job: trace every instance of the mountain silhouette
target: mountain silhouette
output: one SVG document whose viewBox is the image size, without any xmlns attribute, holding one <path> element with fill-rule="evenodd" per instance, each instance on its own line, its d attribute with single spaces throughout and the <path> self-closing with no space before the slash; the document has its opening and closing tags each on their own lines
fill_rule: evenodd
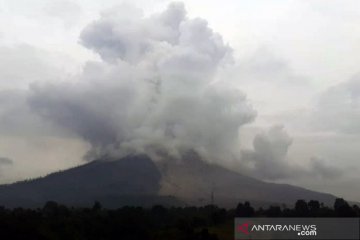
<svg viewBox="0 0 360 240">
<path fill-rule="evenodd" d="M 196 154 L 189 154 L 180 161 L 171 159 L 157 162 L 152 161 L 148 156 L 143 155 L 129 156 L 115 160 L 101 159 L 70 169 L 50 174 L 44 177 L 0 186 L 0 204 L 9 207 L 38 207 L 49 201 L 56 201 L 60 203 L 75 206 L 90 206 L 96 201 L 101 202 L 103 206 L 110 208 L 120 207 L 125 205 L 142 206 L 151 206 L 156 204 L 169 205 L 196 205 L 215 204 L 226 207 L 234 207 L 240 201 L 249 199 L 255 206 L 276 203 L 292 204 L 299 199 L 309 200 L 313 199 L 328 204 L 332 204 L 336 197 L 325 193 L 321 193 L 290 185 L 264 182 L 238 173 L 217 165 L 204 162 Z"/>
<path fill-rule="evenodd" d="M 27 181 L 23 181 L 12 184 L 0 186 L 0 205 L 4 205 L 10 207 L 36 207 L 41 206 L 47 201 L 51 200 L 70 205 L 79 206 L 91 205 L 96 201 L 102 202 L 104 206 L 110 207 L 114 207 L 126 205 L 140 205 L 165 204 L 173 199 L 166 197 L 158 196 L 158 192 L 160 187 L 161 174 L 151 159 L 145 156 L 129 156 L 116 161 L 104 160 L 99 160 L 88 163 L 78 167 L 55 173 L 50 174 L 42 178 Z"/>
</svg>

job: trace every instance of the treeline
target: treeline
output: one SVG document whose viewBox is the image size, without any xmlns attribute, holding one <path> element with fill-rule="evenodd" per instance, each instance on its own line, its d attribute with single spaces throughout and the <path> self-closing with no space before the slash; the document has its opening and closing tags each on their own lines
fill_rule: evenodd
<svg viewBox="0 0 360 240">
<path fill-rule="evenodd" d="M 235 215 L 238 217 L 360 217 L 360 210 L 359 206 L 355 205 L 351 206 L 342 198 L 336 199 L 332 208 L 328 207 L 318 201 L 314 200 L 307 202 L 303 200 L 298 200 L 295 204 L 294 208 L 289 208 L 285 206 L 271 206 L 266 209 L 260 208 L 255 211 L 251 206 L 249 202 L 239 203 L 235 211 Z"/>
<path fill-rule="evenodd" d="M 92 208 L 70 208 L 55 202 L 47 202 L 42 209 L 25 209 L 21 208 L 9 209 L 0 206 L 0 233 L 1 239 L 16 239 L 39 240 L 46 239 L 53 240 L 108 240 L 112 239 L 133 240 L 139 239 L 154 240 L 204 240 L 233 239 L 233 222 L 235 217 L 360 217 L 359 206 L 351 206 L 342 199 L 336 199 L 333 208 L 327 207 L 317 201 L 310 201 L 298 200 L 293 208 L 274 206 L 267 208 L 254 209 L 249 202 L 239 203 L 235 209 L 228 210 L 212 205 L 201 207 L 178 207 L 166 208 L 162 206 L 155 206 L 149 209 L 138 207 L 123 207 L 117 210 L 103 209 L 98 201 Z"/>
</svg>

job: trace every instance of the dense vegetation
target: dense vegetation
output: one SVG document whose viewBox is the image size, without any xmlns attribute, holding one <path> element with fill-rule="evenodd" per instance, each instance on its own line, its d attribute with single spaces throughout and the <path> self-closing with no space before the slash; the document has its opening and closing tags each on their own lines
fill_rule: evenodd
<svg viewBox="0 0 360 240">
<path fill-rule="evenodd" d="M 39 240 L 43 239 L 90 240 L 120 239 L 125 240 L 131 239 L 152 240 L 167 240 L 171 239 L 202 240 L 233 239 L 233 222 L 235 217 L 356 217 L 360 216 L 360 210 L 358 206 L 351 206 L 342 199 L 336 199 L 333 208 L 327 207 L 317 201 L 310 201 L 298 200 L 293 208 L 274 206 L 264 209 L 254 209 L 249 202 L 239 203 L 235 209 L 229 210 L 223 209 L 213 205 L 202 207 L 182 207 L 166 208 L 158 205 L 148 209 L 137 207 L 125 207 L 115 210 L 103 209 L 98 201 L 92 208 L 69 208 L 54 202 L 47 202 L 42 209 L 25 209 L 21 208 L 9 209 L 0 206 L 0 227 L 1 239 L 15 239 Z"/>
</svg>

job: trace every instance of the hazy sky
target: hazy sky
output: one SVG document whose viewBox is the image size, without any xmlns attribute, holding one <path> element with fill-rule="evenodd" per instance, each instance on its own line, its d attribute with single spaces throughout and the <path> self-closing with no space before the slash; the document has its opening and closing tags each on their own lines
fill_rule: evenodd
<svg viewBox="0 0 360 240">
<path fill-rule="evenodd" d="M 180 3 L 166 9 L 170 1 L 160 0 L 144 1 L 84 0 L 0 0 L 0 182 L 4 183 L 43 175 L 53 171 L 84 163 L 83 154 L 110 148 L 108 142 L 115 138 L 121 149 L 145 151 L 153 142 L 175 155 L 179 149 L 194 147 L 211 160 L 265 180 L 290 183 L 316 190 L 328 192 L 353 200 L 360 201 L 360 89 L 360 2 L 355 0 L 263 0 L 183 1 L 186 11 Z M 143 80 L 149 78 L 152 82 L 158 79 L 179 79 L 173 82 L 163 81 L 161 95 L 154 106 L 146 104 L 155 100 Z M 177 141 L 169 141 L 167 134 L 161 135 L 165 123 L 171 122 L 171 136 Z M 126 115 L 110 108 L 123 109 L 128 107 L 135 110 Z M 145 110 L 153 107 L 155 113 L 143 114 Z M 213 136 L 218 136 L 219 142 L 208 142 Z M 209 126 L 201 122 L 202 117 L 207 117 Z M 183 106 L 186 102 L 193 107 L 193 111 Z M 215 118 L 210 114 L 223 112 Z M 223 108 L 230 109 L 224 114 Z M 135 84 L 127 79 L 135 79 Z"/>
</svg>

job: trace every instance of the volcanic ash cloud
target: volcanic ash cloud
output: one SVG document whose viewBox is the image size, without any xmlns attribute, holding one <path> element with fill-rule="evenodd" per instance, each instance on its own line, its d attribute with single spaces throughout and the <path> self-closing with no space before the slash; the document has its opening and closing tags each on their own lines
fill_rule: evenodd
<svg viewBox="0 0 360 240">
<path fill-rule="evenodd" d="M 81 33 L 80 44 L 97 53 L 101 57 L 101 61 L 88 62 L 84 68 L 81 76 L 73 81 L 53 84 L 33 84 L 29 101 L 32 109 L 45 118 L 75 133 L 90 143 L 92 148 L 87 157 L 94 158 L 104 155 L 123 155 L 131 153 L 144 153 L 159 157 L 163 155 L 178 157 L 190 150 L 211 161 L 239 156 L 240 148 L 238 130 L 244 125 L 253 121 L 257 114 L 248 103 L 244 94 L 217 78 L 217 71 L 232 63 L 232 50 L 223 40 L 221 36 L 213 31 L 203 19 L 191 19 L 186 16 L 186 11 L 182 3 L 172 3 L 165 11 L 146 17 L 138 9 L 128 6 L 123 6 L 103 13 L 99 19 L 89 24 Z"/>
</svg>

